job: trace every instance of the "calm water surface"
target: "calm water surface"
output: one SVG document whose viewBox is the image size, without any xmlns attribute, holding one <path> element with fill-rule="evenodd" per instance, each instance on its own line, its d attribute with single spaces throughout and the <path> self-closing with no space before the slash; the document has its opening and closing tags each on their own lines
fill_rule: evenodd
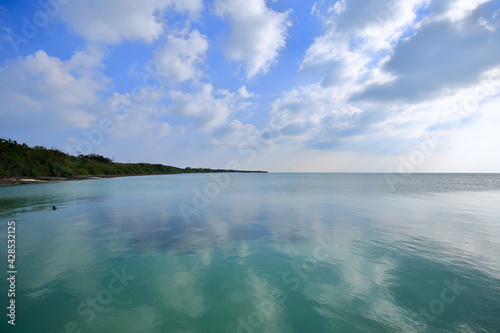
<svg viewBox="0 0 500 333">
<path fill-rule="evenodd" d="M 384 174 L 253 174 L 203 175 L 199 174 L 118 178 L 0 188 L 0 235 L 2 279 L 0 283 L 1 332 L 402 332 L 500 332 L 500 175 L 413 175 L 390 187 Z M 7 323 L 7 221 L 16 221 L 16 260 L 17 266 L 15 331 Z M 52 212 L 53 204 L 60 208 Z"/>
</svg>

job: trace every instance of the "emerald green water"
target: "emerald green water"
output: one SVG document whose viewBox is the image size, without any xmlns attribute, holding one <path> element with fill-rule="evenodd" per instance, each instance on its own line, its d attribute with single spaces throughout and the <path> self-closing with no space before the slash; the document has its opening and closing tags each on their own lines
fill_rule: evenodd
<svg viewBox="0 0 500 333">
<path fill-rule="evenodd" d="M 415 175 L 406 177 L 392 187 L 384 174 L 232 174 L 228 175 L 169 175 L 105 179 L 0 188 L 0 266 L 4 277 L 0 283 L 1 332 L 496 332 L 500 332 L 500 175 Z M 8 325 L 7 221 L 16 221 L 16 326 Z"/>
</svg>

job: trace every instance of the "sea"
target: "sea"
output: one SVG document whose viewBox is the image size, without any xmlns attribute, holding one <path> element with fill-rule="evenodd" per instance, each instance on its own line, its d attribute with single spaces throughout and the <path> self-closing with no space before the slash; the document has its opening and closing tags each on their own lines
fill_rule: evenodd
<svg viewBox="0 0 500 333">
<path fill-rule="evenodd" d="M 142 176 L 47 183 L 0 188 L 0 305 L 0 332 L 108 333 L 187 332 L 238 332 L 500 332 L 500 174 L 329 174 L 285 173 L 253 174 L 225 173 Z"/>
</svg>

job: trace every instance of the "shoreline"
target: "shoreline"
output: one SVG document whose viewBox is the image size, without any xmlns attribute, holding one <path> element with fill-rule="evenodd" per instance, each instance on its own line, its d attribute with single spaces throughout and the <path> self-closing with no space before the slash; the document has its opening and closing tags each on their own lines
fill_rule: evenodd
<svg viewBox="0 0 500 333">
<path fill-rule="evenodd" d="M 117 175 L 82 175 L 70 178 L 45 176 L 39 177 L 12 177 L 0 178 L 0 187 L 35 184 L 40 184 L 60 182 L 87 180 L 92 179 L 113 178 L 124 177 L 145 176 L 149 176 L 145 174 L 121 174 Z M 150 175 L 155 175 L 154 173 Z"/>
<path fill-rule="evenodd" d="M 148 176 L 161 175 L 191 174 L 205 174 L 207 173 L 197 172 L 195 173 L 176 173 L 154 174 L 127 174 L 105 175 L 81 175 L 69 178 L 48 176 L 34 177 L 10 177 L 0 178 L 0 187 L 15 186 L 22 185 L 51 183 L 71 181 L 77 181 L 93 179 L 113 178 L 124 177 Z M 232 170 L 221 172 L 210 172 L 213 173 L 268 173 L 261 171 L 252 172 L 244 171 L 240 172 Z"/>
</svg>

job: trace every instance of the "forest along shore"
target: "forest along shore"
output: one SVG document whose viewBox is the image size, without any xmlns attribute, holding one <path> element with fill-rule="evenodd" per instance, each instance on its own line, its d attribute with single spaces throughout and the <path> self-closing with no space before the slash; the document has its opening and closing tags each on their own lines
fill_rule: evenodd
<svg viewBox="0 0 500 333">
<path fill-rule="evenodd" d="M 117 163 L 109 158 L 95 154 L 73 156 L 62 152 L 54 148 L 49 149 L 41 146 L 30 147 L 25 144 L 21 144 L 9 139 L 0 139 L 0 186 L 28 184 L 101 178 L 147 175 L 200 173 L 268 173 L 264 171 L 252 171 L 198 168 L 182 168 L 161 164 L 139 163 Z"/>
</svg>

